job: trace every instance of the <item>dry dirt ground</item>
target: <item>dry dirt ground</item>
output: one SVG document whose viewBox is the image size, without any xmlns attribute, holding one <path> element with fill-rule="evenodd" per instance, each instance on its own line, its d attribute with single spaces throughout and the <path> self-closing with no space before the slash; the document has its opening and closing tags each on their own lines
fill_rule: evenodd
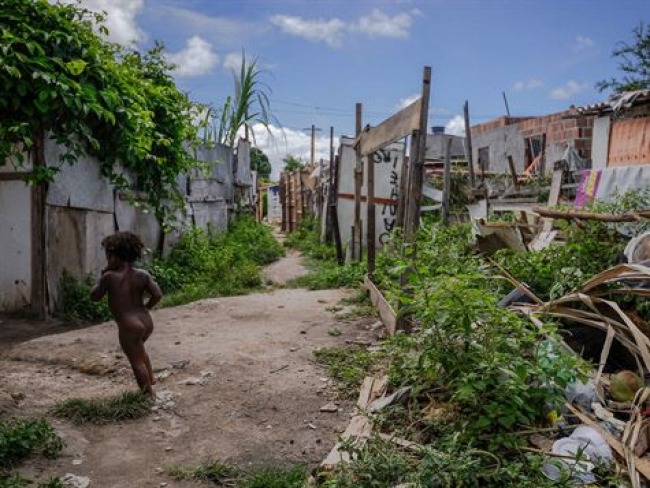
<svg viewBox="0 0 650 488">
<path fill-rule="evenodd" d="M 194 465 L 215 458 L 249 470 L 259 466 L 300 465 L 313 466 L 323 459 L 349 421 L 353 403 L 338 399 L 323 367 L 314 362 L 313 350 L 368 337 L 367 321 L 339 322 L 328 308 L 336 306 L 348 292 L 341 290 L 312 291 L 274 287 L 263 293 L 236 297 L 209 299 L 183 306 L 153 311 L 155 331 L 146 345 L 160 380 L 156 390 L 163 403 L 144 420 L 118 424 L 76 426 L 64 420 L 49 419 L 68 444 L 62 456 L 53 461 L 37 458 L 24 463 L 20 472 L 35 479 L 69 473 L 90 478 L 90 487 L 112 488 L 197 486 L 195 482 L 176 482 L 162 471 L 171 464 Z M 9 407 L 16 414 L 28 416 L 44 415 L 56 401 L 70 397 L 103 397 L 134 388 L 135 384 L 128 363 L 118 347 L 116 325 L 110 322 L 94 326 L 36 338 L 6 347 L 1 352 L 0 409 Z M 278 284 L 305 272 L 298 255 L 292 253 L 266 269 L 267 281 Z M 337 413 L 320 413 L 320 407 L 333 400 L 341 407 Z M 334 338 L 327 331 L 335 325 L 343 334 Z M 10 397 L 18 400 L 18 405 L 11 405 Z"/>
</svg>

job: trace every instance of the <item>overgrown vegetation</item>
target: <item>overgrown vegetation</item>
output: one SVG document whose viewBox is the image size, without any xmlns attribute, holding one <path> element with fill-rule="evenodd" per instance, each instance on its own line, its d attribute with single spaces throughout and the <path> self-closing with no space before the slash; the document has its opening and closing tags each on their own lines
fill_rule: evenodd
<svg viewBox="0 0 650 488">
<path fill-rule="evenodd" d="M 377 354 L 373 354 L 363 348 L 334 347 L 318 349 L 314 351 L 314 356 L 318 362 L 328 367 L 328 375 L 335 379 L 339 390 L 346 396 L 351 398 L 355 396 L 365 376 L 367 376 L 373 366 L 378 363 L 381 356 Z"/>
<path fill-rule="evenodd" d="M 92 423 L 97 424 L 113 423 L 141 418 L 150 414 L 154 401 L 150 396 L 138 391 L 129 391 L 113 397 L 93 399 L 72 398 L 58 402 L 50 411 L 56 417 L 66 418 L 76 424 Z"/>
<path fill-rule="evenodd" d="M 0 420 L 0 481 L 4 475 L 9 480 L 8 470 L 16 466 L 31 455 L 40 454 L 48 458 L 54 458 L 58 456 L 65 444 L 50 424 L 46 420 L 39 418 L 35 419 L 28 419 Z"/>
<path fill-rule="evenodd" d="M 376 418 L 376 428 L 425 446 L 419 452 L 408 452 L 377 438 L 360 450 L 355 450 L 355 461 L 342 466 L 323 483 L 329 487 L 361 487 L 390 486 L 410 482 L 418 486 L 454 487 L 459 486 L 555 486 L 540 471 L 540 458 L 521 453 L 517 448 L 528 440 L 516 431 L 546 425 L 548 413 L 561 405 L 564 385 L 582 375 L 582 362 L 560 345 L 560 339 L 552 325 L 541 330 L 525 319 L 496 304 L 510 286 L 506 281 L 493 279 L 498 272 L 483 258 L 474 254 L 469 225 L 444 226 L 436 222 L 425 225 L 419 234 L 416 261 L 390 250 L 400 248 L 399 241 L 380 254 L 376 279 L 391 301 L 402 304 L 401 312 L 411 317 L 415 333 L 394 335 L 384 346 L 392 388 L 410 386 L 410 397 L 402 404 L 392 405 Z M 408 274 L 408 289 L 400 286 L 400 275 Z"/>
<path fill-rule="evenodd" d="M 240 488 L 303 488 L 307 475 L 304 467 L 278 468 L 263 468 L 254 472 L 247 474 L 235 467 L 218 461 L 210 461 L 191 468 L 176 465 L 167 468 L 166 472 L 176 480 L 195 480 L 210 483 L 216 486 Z"/>
<path fill-rule="evenodd" d="M 279 258 L 285 252 L 267 227 L 260 224 L 250 217 L 242 216 L 234 222 L 228 232 L 214 235 L 197 228 L 190 229 L 183 237 L 167 258 L 158 257 L 143 266 L 154 276 L 164 293 L 161 306 L 174 306 L 209 297 L 242 294 L 262 286 L 261 267 Z M 89 298 L 89 292 L 93 282 L 90 278 L 81 283 L 68 274 L 64 274 L 61 285 L 61 317 L 70 322 L 109 320 L 110 316 L 106 301 L 92 302 Z"/>
<path fill-rule="evenodd" d="M 367 268 L 365 263 L 347 263 L 339 266 L 336 261 L 336 249 L 330 244 L 320 241 L 320 224 L 315 218 L 309 217 L 303 219 L 299 225 L 298 229 L 288 235 L 284 245 L 300 250 L 308 258 L 307 263 L 309 274 L 288 282 L 288 286 L 303 287 L 314 290 L 346 287 L 352 288 L 361 284 Z"/>
</svg>

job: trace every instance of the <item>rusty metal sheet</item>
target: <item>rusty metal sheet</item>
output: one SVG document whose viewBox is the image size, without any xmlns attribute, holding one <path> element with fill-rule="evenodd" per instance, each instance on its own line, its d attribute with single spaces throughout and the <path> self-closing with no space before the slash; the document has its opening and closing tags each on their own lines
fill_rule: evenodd
<svg viewBox="0 0 650 488">
<path fill-rule="evenodd" d="M 626 119 L 614 121 L 611 128 L 609 150 L 608 167 L 642 165 L 650 165 L 650 117 L 635 119 Z"/>
</svg>

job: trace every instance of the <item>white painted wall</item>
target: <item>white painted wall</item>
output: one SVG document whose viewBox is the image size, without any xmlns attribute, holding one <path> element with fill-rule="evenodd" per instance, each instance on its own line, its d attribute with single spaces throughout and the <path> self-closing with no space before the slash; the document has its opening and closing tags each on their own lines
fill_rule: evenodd
<svg viewBox="0 0 650 488">
<path fill-rule="evenodd" d="M 605 169 L 607 166 L 609 147 L 609 141 L 611 122 L 609 115 L 595 118 L 593 127 L 592 150 L 592 169 L 596 170 Z"/>
</svg>

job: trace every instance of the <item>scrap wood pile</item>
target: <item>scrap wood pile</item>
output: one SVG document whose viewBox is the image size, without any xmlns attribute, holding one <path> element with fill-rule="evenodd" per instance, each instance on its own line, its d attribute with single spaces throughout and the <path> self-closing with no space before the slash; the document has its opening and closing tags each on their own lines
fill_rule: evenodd
<svg viewBox="0 0 650 488">
<path fill-rule="evenodd" d="M 507 266 L 495 268 L 485 257 L 474 254 L 467 226 L 446 227 L 432 224 L 418 242 L 418 260 L 414 266 L 398 256 L 381 255 L 374 283 L 392 307 L 410 315 L 416 333 L 396 335 L 386 343 L 388 383 L 379 377 L 366 380 L 369 402 L 359 404 L 359 410 L 339 443 L 322 464 L 330 483 L 324 486 L 349 487 L 381 486 L 363 480 L 382 479 L 388 487 L 461 486 L 626 486 L 642 487 L 650 480 L 650 455 L 646 453 L 650 440 L 648 391 L 643 380 L 650 370 L 650 345 L 647 313 L 636 314 L 634 299 L 645 300 L 650 293 L 650 268 L 641 264 L 620 265 L 596 275 L 558 298 L 541 298 L 511 275 L 505 280 Z M 506 308 L 495 305 L 505 292 L 504 283 L 516 283 L 529 303 L 515 303 Z M 623 248 L 595 255 L 588 245 L 582 251 L 598 270 Z M 408 289 L 402 289 L 398 277 L 407 268 L 412 276 Z M 577 356 L 589 341 L 591 366 Z M 549 244 L 548 255 L 556 256 L 553 242 Z M 558 263 L 555 278 L 565 272 Z M 372 390 L 373 383 L 386 390 Z"/>
</svg>

